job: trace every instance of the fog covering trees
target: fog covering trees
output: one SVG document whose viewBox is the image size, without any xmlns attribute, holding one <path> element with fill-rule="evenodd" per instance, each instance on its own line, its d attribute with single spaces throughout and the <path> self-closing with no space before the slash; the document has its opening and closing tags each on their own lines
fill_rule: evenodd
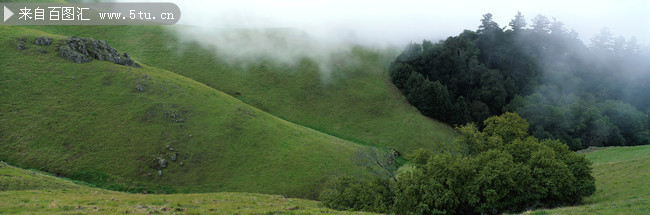
<svg viewBox="0 0 650 215">
<path fill-rule="evenodd" d="M 483 132 L 471 123 L 457 128 L 459 135 L 456 140 L 456 148 L 439 153 L 421 149 L 411 155 L 411 169 L 399 175 L 395 182 L 389 177 L 373 177 L 366 179 L 347 177 L 340 177 L 324 190 L 320 197 L 322 204 L 328 207 L 341 210 L 360 210 L 385 213 L 406 214 L 495 214 L 507 212 L 518 212 L 539 207 L 551 207 L 579 203 L 583 198 L 595 193 L 595 184 L 591 172 L 590 162 L 582 155 L 571 152 L 567 146 L 559 141 L 550 139 L 540 140 L 527 134 L 529 124 L 516 114 L 507 112 L 500 116 L 494 116 L 485 120 Z"/>
<path fill-rule="evenodd" d="M 425 40 L 420 44 L 414 43 L 407 46 L 402 54 L 397 57 L 389 68 L 392 81 L 405 95 L 408 101 L 420 110 L 424 115 L 455 125 L 461 125 L 467 122 L 482 122 L 489 117 L 509 111 L 518 113 L 530 123 L 529 133 L 540 139 L 548 138 L 559 139 L 573 150 L 594 146 L 616 146 L 648 144 L 650 137 L 648 118 L 650 111 L 650 53 L 643 53 L 635 38 L 616 37 L 606 28 L 593 37 L 589 46 L 579 40 L 576 32 L 567 30 L 562 22 L 539 15 L 530 20 L 530 27 L 522 14 L 518 13 L 509 24 L 510 29 L 505 30 L 492 20 L 492 14 L 487 13 L 480 19 L 481 24 L 476 31 L 466 30 L 460 34 L 435 43 Z"/>
</svg>

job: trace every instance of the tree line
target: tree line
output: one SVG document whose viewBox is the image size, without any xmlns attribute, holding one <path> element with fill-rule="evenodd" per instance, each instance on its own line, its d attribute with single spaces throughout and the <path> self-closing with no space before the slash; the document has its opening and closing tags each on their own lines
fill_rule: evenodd
<svg viewBox="0 0 650 215">
<path fill-rule="evenodd" d="M 389 69 L 392 82 L 400 89 L 410 103 L 419 109 L 422 114 L 454 125 L 462 125 L 468 122 L 480 123 L 489 117 L 507 112 L 516 112 L 530 123 L 528 133 L 540 139 L 559 139 L 573 150 L 594 146 L 615 146 L 648 144 L 650 140 L 650 130 L 648 116 L 650 110 L 650 68 L 647 53 L 643 53 L 635 38 L 616 37 L 606 28 L 592 38 L 590 46 L 585 45 L 574 30 L 567 30 L 562 22 L 538 14 L 529 26 L 522 13 L 518 13 L 509 24 L 509 29 L 499 26 L 489 13 L 484 15 L 480 25 L 476 31 L 466 30 L 460 34 L 435 43 L 425 40 L 421 43 L 410 44 L 391 64 Z"/>
</svg>

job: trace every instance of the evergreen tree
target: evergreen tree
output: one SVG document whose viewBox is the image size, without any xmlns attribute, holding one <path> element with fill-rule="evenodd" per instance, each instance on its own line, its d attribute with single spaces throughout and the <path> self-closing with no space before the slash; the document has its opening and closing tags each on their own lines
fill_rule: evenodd
<svg viewBox="0 0 650 215">
<path fill-rule="evenodd" d="M 611 52 L 613 49 L 613 38 L 612 34 L 609 29 L 605 27 L 600 30 L 599 34 L 595 35 L 591 40 L 591 48 L 602 52 Z"/>
<path fill-rule="evenodd" d="M 479 34 L 484 34 L 495 31 L 500 30 L 501 30 L 499 26 L 496 22 L 493 21 L 491 12 L 490 13 L 484 14 L 482 19 L 481 20 L 481 24 L 478 29 L 477 32 Z"/>
<path fill-rule="evenodd" d="M 562 37 L 566 35 L 567 33 L 567 31 L 565 27 L 564 28 L 564 23 L 560 21 L 557 21 L 556 18 L 552 18 L 553 20 L 553 21 L 550 25 L 549 29 L 551 32 L 551 34 L 556 35 Z"/>
<path fill-rule="evenodd" d="M 510 21 L 509 25 L 514 32 L 518 32 L 525 29 L 527 25 L 525 18 L 518 10 L 517 15 L 515 15 L 515 18 Z"/>
<path fill-rule="evenodd" d="M 548 34 L 550 31 L 550 22 L 548 18 L 547 17 L 540 14 L 539 14 L 533 19 L 532 20 L 532 27 L 533 31 L 537 33 L 541 33 Z"/>
</svg>

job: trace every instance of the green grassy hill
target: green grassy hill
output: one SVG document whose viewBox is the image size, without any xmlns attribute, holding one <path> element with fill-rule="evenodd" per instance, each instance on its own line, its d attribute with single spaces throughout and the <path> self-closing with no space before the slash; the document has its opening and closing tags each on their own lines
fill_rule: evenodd
<svg viewBox="0 0 650 215">
<path fill-rule="evenodd" d="M 650 214 L 650 145 L 644 146 L 606 148 L 586 154 L 586 157 L 593 162 L 593 174 L 596 180 L 596 184 L 597 190 L 595 194 L 585 199 L 582 205 L 571 207 L 566 207 L 549 210 L 541 210 L 529 212 L 533 214 Z"/>
<path fill-rule="evenodd" d="M 323 183 L 333 175 L 357 174 L 360 169 L 351 164 L 350 156 L 364 145 L 396 149 L 404 154 L 421 147 L 438 147 L 452 140 L 455 133 L 449 126 L 423 116 L 411 106 L 390 82 L 385 69 L 395 52 L 354 47 L 348 52 L 333 56 L 332 72 L 327 81 L 323 81 L 316 61 L 306 58 L 290 65 L 270 60 L 247 62 L 245 66 L 220 59 L 211 47 L 205 47 L 195 42 L 181 41 L 169 28 L 158 26 L 1 26 L 0 37 L 3 51 L 0 55 L 0 92 L 4 96 L 0 103 L 0 158 L 22 167 L 38 169 L 90 182 L 111 189 L 134 191 L 146 190 L 171 192 L 242 191 L 281 194 L 297 197 L 315 197 Z M 120 52 L 129 52 L 134 59 L 146 66 L 138 69 L 97 61 L 86 64 L 75 64 L 57 56 L 54 46 L 40 47 L 30 43 L 35 36 L 48 36 L 61 39 L 71 35 L 105 40 Z M 158 178 L 155 160 L 178 152 L 179 162 L 172 162 Z M 24 51 L 17 50 L 15 39 L 26 36 L 28 49 Z M 145 86 L 145 92 L 138 92 L 134 89 L 139 82 Z M 40 48 L 46 48 L 47 54 L 39 53 Z M 275 35 L 281 37 L 283 30 Z"/>
<path fill-rule="evenodd" d="M 282 196 L 246 193 L 216 193 L 160 195 L 128 194 L 84 186 L 59 178 L 36 171 L 31 171 L 0 164 L 0 214 L 64 213 L 69 214 L 102 213 L 131 213 L 140 214 L 163 213 L 203 214 L 208 213 L 233 214 L 239 213 L 248 214 L 276 214 L 280 213 L 297 214 L 348 214 L 349 212 L 336 211 L 320 207 L 316 201 L 290 198 L 286 198 Z M 354 214 L 363 214 L 356 211 Z"/>
<path fill-rule="evenodd" d="M 200 83 L 174 73 L 145 65 L 141 68 L 126 67 L 105 61 L 77 64 L 57 56 L 54 45 L 39 47 L 32 43 L 35 36 L 50 36 L 56 39 L 67 38 L 62 35 L 51 34 L 30 28 L 14 26 L 0 26 L 0 119 L 0 159 L 21 167 L 38 169 L 88 182 L 111 189 L 133 191 L 195 192 L 236 191 L 282 194 L 294 197 L 315 197 L 326 180 L 334 175 L 358 173 L 363 170 L 352 164 L 351 157 L 361 146 L 278 118 L 246 104 L 226 94 Z M 162 171 L 162 176 L 158 176 L 156 158 L 163 158 L 170 162 Z M 16 38 L 25 37 L 28 50 L 17 50 Z M 172 162 L 170 156 L 177 153 L 178 161 Z M 137 85 L 144 86 L 144 93 L 135 89 Z"/>
<path fill-rule="evenodd" d="M 215 212 L 231 214 L 236 213 L 288 213 L 309 214 L 328 213 L 341 214 L 346 212 L 336 211 L 319 207 L 318 202 L 309 200 L 285 198 L 281 196 L 245 193 L 217 193 L 161 195 L 157 194 L 130 194 L 87 187 L 62 178 L 58 178 L 36 171 L 26 170 L 10 166 L 0 165 L 0 214 L 13 213 L 89 213 L 93 212 L 106 213 L 166 213 L 180 212 L 185 213 L 204 213 Z M 598 190 L 593 196 L 586 198 L 584 204 L 578 206 L 528 212 L 529 214 L 648 214 L 650 207 L 647 194 L 649 190 L 645 179 L 649 178 L 650 146 L 608 148 L 586 154 L 587 158 L 594 162 L 594 173 Z"/>
<path fill-rule="evenodd" d="M 183 26 L 33 26 L 31 28 L 58 34 L 100 38 L 120 50 L 130 52 L 134 59 L 145 64 L 173 72 L 198 81 L 208 86 L 233 96 L 250 105 L 283 119 L 344 139 L 358 143 L 393 148 L 407 154 L 412 150 L 424 147 L 431 147 L 434 142 L 448 143 L 454 139 L 453 129 L 447 125 L 423 116 L 413 107 L 406 100 L 390 81 L 386 68 L 401 50 L 376 49 L 359 47 L 331 49 L 332 54 L 324 57 L 330 59 L 325 66 L 330 71 L 324 75 L 319 70 L 319 59 L 302 58 L 294 60 L 294 65 L 267 59 L 232 59 L 227 52 L 209 44 L 220 34 L 204 38 L 205 43 L 197 43 L 190 37 L 177 35 L 174 30 L 185 32 L 201 31 L 199 29 Z M 278 43 L 284 48 L 285 43 L 296 43 L 310 45 L 317 42 L 305 35 L 300 35 L 297 42 L 285 40 L 295 39 L 297 33 L 289 29 L 252 30 L 248 29 L 228 29 L 220 31 L 236 31 L 226 35 L 230 37 L 260 38 L 264 41 Z M 320 52 L 316 47 L 313 52 Z"/>
</svg>

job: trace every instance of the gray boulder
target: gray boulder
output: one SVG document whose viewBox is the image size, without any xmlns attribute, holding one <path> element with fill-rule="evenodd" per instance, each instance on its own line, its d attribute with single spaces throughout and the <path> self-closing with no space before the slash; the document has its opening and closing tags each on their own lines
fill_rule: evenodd
<svg viewBox="0 0 650 215">
<path fill-rule="evenodd" d="M 20 50 L 24 50 L 28 48 L 25 45 L 26 40 L 23 36 L 22 38 L 18 38 L 16 39 L 17 47 Z"/>
<path fill-rule="evenodd" d="M 51 44 L 53 40 L 52 38 L 44 37 L 36 37 L 34 41 L 34 44 L 44 46 L 51 45 Z"/>
<path fill-rule="evenodd" d="M 59 54 L 60 56 L 72 61 L 76 63 L 84 63 L 91 62 L 92 58 L 89 56 L 81 52 L 75 51 L 73 48 L 65 46 L 67 47 L 60 47 L 59 50 Z"/>
<path fill-rule="evenodd" d="M 127 66 L 140 67 L 140 65 L 131 59 L 128 53 L 121 55 L 113 48 L 104 41 L 102 40 L 95 40 L 91 38 L 81 38 L 73 36 L 66 40 L 64 44 L 58 47 L 59 53 L 61 57 L 71 60 L 77 63 L 84 63 L 92 61 L 94 59 L 113 62 L 114 63 Z"/>
<path fill-rule="evenodd" d="M 139 92 L 143 92 L 145 91 L 144 87 L 140 82 L 136 82 L 136 86 L 135 89 Z"/>
<path fill-rule="evenodd" d="M 157 164 L 158 164 L 160 168 L 165 168 L 167 165 L 167 161 L 163 158 L 157 158 Z"/>
</svg>

